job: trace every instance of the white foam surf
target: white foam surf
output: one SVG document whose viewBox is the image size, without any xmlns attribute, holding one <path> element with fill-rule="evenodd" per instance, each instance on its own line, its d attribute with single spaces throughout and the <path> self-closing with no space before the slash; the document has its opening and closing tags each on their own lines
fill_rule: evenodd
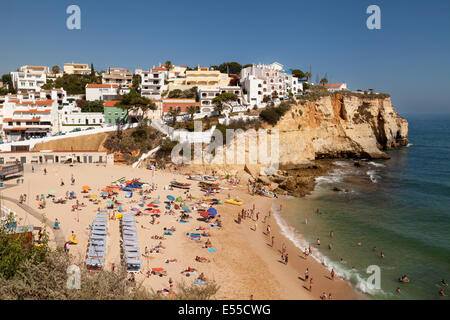
<svg viewBox="0 0 450 320">
<path fill-rule="evenodd" d="M 350 282 L 357 290 L 366 294 L 373 295 L 379 294 L 386 295 L 382 289 L 373 289 L 356 269 L 349 270 L 345 268 L 345 265 L 339 262 L 335 262 L 331 260 L 326 256 L 321 254 L 318 249 L 313 249 L 312 258 L 323 265 L 330 273 L 333 268 L 336 275 L 341 278 Z M 310 247 L 309 242 L 304 239 L 295 228 L 291 226 L 281 217 L 278 209 L 273 202 L 272 211 L 276 222 L 281 230 L 281 234 L 289 240 L 299 249 L 303 252 Z"/>
<path fill-rule="evenodd" d="M 377 163 L 372 161 L 367 163 L 369 164 L 376 167 L 385 167 L 385 165 L 380 163 Z"/>
</svg>

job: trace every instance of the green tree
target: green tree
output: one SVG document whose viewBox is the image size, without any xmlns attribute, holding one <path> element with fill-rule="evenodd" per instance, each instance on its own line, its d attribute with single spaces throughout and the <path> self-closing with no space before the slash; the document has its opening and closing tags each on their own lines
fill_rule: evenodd
<svg viewBox="0 0 450 320">
<path fill-rule="evenodd" d="M 182 96 L 183 91 L 179 89 L 175 89 L 171 91 L 168 94 L 168 98 L 181 98 Z"/>
<path fill-rule="evenodd" d="M 324 85 L 322 84 L 328 84 L 328 79 L 325 77 L 324 77 L 320 80 L 320 84 Z"/>
<path fill-rule="evenodd" d="M 139 75 L 133 75 L 132 82 L 132 87 L 137 91 L 138 91 L 141 81 L 141 76 Z"/>
<path fill-rule="evenodd" d="M 104 102 L 100 100 L 92 101 L 81 100 L 77 100 L 76 102 L 78 107 L 81 109 L 81 112 L 99 112 L 103 113 L 104 109 Z"/>
<path fill-rule="evenodd" d="M 234 74 L 240 74 L 242 67 L 238 62 L 225 62 L 218 66 L 219 71 L 223 73 Z"/>
<path fill-rule="evenodd" d="M 12 78 L 10 74 L 4 74 L 2 77 L 2 83 L 8 87 L 8 92 L 12 94 L 16 94 L 17 92 L 13 84 Z"/>
<path fill-rule="evenodd" d="M 135 118 L 141 123 L 145 119 L 145 115 L 148 110 L 156 110 L 157 108 L 156 104 L 148 98 L 140 96 L 138 92 L 133 88 L 131 88 L 130 93 L 126 94 L 122 96 L 120 102 L 116 106 L 126 111 L 126 116 L 128 119 L 131 112 Z"/>
<path fill-rule="evenodd" d="M 300 79 L 301 79 L 305 78 L 305 74 L 302 70 L 298 69 L 289 69 L 292 73 L 292 75 Z"/>
<path fill-rule="evenodd" d="M 60 67 L 56 65 L 52 67 L 52 73 L 56 74 L 60 73 Z"/>
<path fill-rule="evenodd" d="M 173 66 L 170 60 L 167 60 L 165 63 L 165 67 L 166 67 L 169 72 Z"/>
<path fill-rule="evenodd" d="M 212 101 L 215 106 L 215 111 L 217 111 L 220 116 L 225 107 L 230 107 L 231 102 L 239 100 L 236 94 L 228 92 L 224 92 L 219 95 L 220 96 L 215 97 Z"/>
</svg>

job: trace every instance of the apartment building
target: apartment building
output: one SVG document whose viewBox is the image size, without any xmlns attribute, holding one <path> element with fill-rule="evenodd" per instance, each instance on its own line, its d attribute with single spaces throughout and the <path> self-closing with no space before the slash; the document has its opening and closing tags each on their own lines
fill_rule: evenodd
<svg viewBox="0 0 450 320">
<path fill-rule="evenodd" d="M 80 108 L 75 105 L 71 104 L 63 107 L 59 112 L 59 123 L 61 124 L 60 128 L 60 132 L 69 132 L 75 129 L 85 130 L 87 128 L 101 126 L 104 124 L 104 112 L 82 112 Z"/>
<path fill-rule="evenodd" d="M 46 84 L 47 78 L 47 74 L 49 74 L 49 68 L 46 66 L 32 66 L 27 65 L 20 67 L 19 71 L 13 72 L 10 73 L 14 87 L 19 91 L 38 91 L 42 85 Z"/>
<path fill-rule="evenodd" d="M 287 99 L 290 93 L 294 95 L 303 90 L 303 86 L 301 82 L 298 82 L 298 79 L 290 74 L 285 72 L 282 65 L 276 62 L 269 65 L 260 64 L 250 66 L 241 70 L 241 76 L 240 83 L 243 88 L 245 103 L 250 105 L 252 107 L 259 107 L 264 106 L 263 101 L 266 96 L 272 98 L 276 97 L 282 100 Z"/>
<path fill-rule="evenodd" d="M 132 85 L 132 81 L 133 77 L 132 73 L 124 68 L 112 68 L 110 67 L 106 73 L 103 73 L 102 78 L 102 83 L 105 84 L 116 84 L 122 89 L 129 92 L 129 89 Z"/>
<path fill-rule="evenodd" d="M 141 82 L 141 95 L 153 99 L 161 99 L 162 93 L 168 89 L 167 83 L 168 75 L 168 70 L 163 66 L 158 66 L 160 67 L 155 67 L 149 70 L 140 70 Z"/>
<path fill-rule="evenodd" d="M 86 100 L 89 101 L 102 100 L 104 101 L 119 100 L 119 96 L 124 93 L 117 84 L 87 84 L 85 88 L 86 90 Z"/>
<path fill-rule="evenodd" d="M 189 89 L 193 87 L 213 88 L 220 87 L 224 87 L 229 85 L 231 78 L 228 74 L 224 74 L 217 70 L 211 70 L 206 67 L 202 67 L 198 66 L 196 70 L 189 70 L 185 71 L 185 78 L 176 79 L 169 84 L 169 90 L 171 91 L 176 89 L 185 90 Z"/>
<path fill-rule="evenodd" d="M 75 63 L 73 62 L 71 63 L 64 63 L 63 68 L 63 72 L 66 74 L 86 75 L 90 74 L 91 73 L 91 69 L 90 69 L 88 64 L 79 63 Z"/>
<path fill-rule="evenodd" d="M 104 123 L 107 125 L 114 125 L 118 124 L 121 120 L 126 121 L 128 120 L 127 117 L 126 111 L 116 106 L 118 102 L 120 101 L 117 100 L 113 101 L 105 101 L 104 104 L 104 113 L 103 115 L 104 119 Z"/>
<path fill-rule="evenodd" d="M 238 86 L 224 86 L 222 87 L 210 88 L 200 87 L 197 89 L 201 108 L 200 113 L 207 115 L 211 115 L 214 111 L 214 106 L 213 99 L 223 93 L 227 92 L 235 94 L 239 99 L 235 102 L 230 104 L 237 106 L 243 104 L 243 98 L 242 89 Z"/>
<path fill-rule="evenodd" d="M 28 100 L 24 99 L 20 94 L 16 96 L 6 96 L 2 109 L 2 124 L 3 140 L 10 141 L 17 141 L 34 137 L 43 137 L 57 133 L 59 129 L 58 116 L 58 101 L 51 99 L 37 99 L 33 98 Z"/>
</svg>

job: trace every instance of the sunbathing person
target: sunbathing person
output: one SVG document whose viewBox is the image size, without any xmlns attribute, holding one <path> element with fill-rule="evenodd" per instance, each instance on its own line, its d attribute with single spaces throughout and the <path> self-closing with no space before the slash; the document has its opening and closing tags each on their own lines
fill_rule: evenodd
<svg viewBox="0 0 450 320">
<path fill-rule="evenodd" d="M 203 272 L 198 276 L 197 280 L 201 280 L 202 281 L 207 282 L 207 278 L 205 276 Z"/>
<path fill-rule="evenodd" d="M 204 257 L 202 257 L 196 256 L 195 260 L 198 262 L 204 263 L 209 262 L 210 262 L 209 259 L 208 259 Z"/>
</svg>

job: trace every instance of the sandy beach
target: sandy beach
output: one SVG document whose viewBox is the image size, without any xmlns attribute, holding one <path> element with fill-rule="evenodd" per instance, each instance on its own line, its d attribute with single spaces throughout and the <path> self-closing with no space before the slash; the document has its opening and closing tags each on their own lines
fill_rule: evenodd
<svg viewBox="0 0 450 320">
<path fill-rule="evenodd" d="M 205 222 L 197 221 L 200 216 L 194 209 L 187 223 L 179 223 L 180 210 L 175 210 L 175 214 L 165 214 L 164 203 L 167 195 L 187 199 L 184 189 L 164 190 L 171 180 L 191 183 L 190 193 L 195 199 L 183 203 L 191 208 L 197 200 L 205 198 L 196 181 L 187 181 L 186 176 L 164 171 L 156 171 L 155 180 L 158 189 L 150 193 L 151 201 L 159 197 L 161 201 L 161 216 L 151 225 L 151 215 L 136 216 L 140 251 L 143 255 L 143 265 L 140 273 L 136 275 L 136 281 L 153 290 L 169 289 L 169 277 L 175 283 L 182 282 L 190 286 L 200 273 L 204 273 L 207 279 L 216 281 L 220 287 L 215 299 L 249 299 L 253 295 L 254 300 L 265 299 L 320 299 L 321 293 L 332 294 L 332 299 L 362 299 L 347 282 L 339 279 L 331 280 L 329 270 L 310 257 L 305 259 L 302 252 L 289 240 L 282 235 L 273 215 L 264 220 L 272 206 L 273 199 L 248 194 L 246 182 L 242 181 L 240 185 L 234 186 L 224 181 L 220 181 L 225 190 L 208 198 L 228 199 L 228 195 L 241 198 L 243 202 L 242 206 L 223 204 L 215 206 L 219 213 L 223 228 L 211 227 Z M 89 234 L 89 228 L 99 207 L 105 207 L 106 200 L 91 197 L 91 195 L 99 195 L 103 188 L 122 177 L 127 179 L 138 178 L 143 182 L 152 183 L 151 170 L 133 168 L 125 166 L 104 166 L 90 165 L 58 166 L 46 166 L 47 174 L 43 173 L 44 166 L 35 166 L 35 172 L 31 173 L 31 167 L 26 167 L 23 184 L 12 180 L 6 181 L 6 188 L 2 190 L 2 196 L 19 199 L 20 194 L 27 194 L 26 204 L 46 217 L 52 225 L 56 218 L 60 221 L 62 233 L 67 241 L 73 230 L 79 240 L 78 244 L 69 246 L 71 255 L 77 256 L 82 264 L 85 260 Z M 106 262 L 105 269 L 111 269 L 113 264 L 120 265 L 120 239 L 119 220 L 109 220 Z M 65 204 L 55 204 L 49 198 L 45 209 L 38 209 L 40 203 L 35 199 L 42 194 L 47 195 L 49 191 L 54 191 L 56 198 L 64 198 L 67 191 L 74 191 L 80 204 L 84 203 L 84 207 L 77 211 L 71 211 L 76 200 L 67 200 Z M 16 212 L 21 224 L 32 224 L 36 226 L 43 226 L 42 221 L 27 213 L 16 204 L 4 199 L 2 204 Z M 239 224 L 235 222 L 238 213 L 243 209 L 253 209 L 260 214 L 257 222 L 248 217 Z M 140 199 L 138 192 L 134 192 L 132 199 L 125 199 L 125 191 L 119 191 L 125 211 L 129 211 Z M 201 240 L 190 240 L 188 234 L 200 227 L 206 228 L 211 237 L 201 237 Z M 147 271 L 152 268 L 164 268 L 168 275 L 161 277 L 155 275 L 147 276 Z M 163 246 L 159 253 L 151 253 L 144 257 L 145 247 L 151 248 L 161 241 Z M 151 239 L 153 235 L 162 236 L 165 228 L 176 228 L 172 235 L 166 235 L 164 240 Z M 306 267 L 314 280 L 312 292 L 309 291 L 309 281 L 303 281 Z M 281 261 L 281 248 L 284 243 L 289 257 L 288 265 Z M 208 238 L 216 252 L 210 252 L 202 246 Z M 188 277 L 181 272 L 189 267 L 198 270 Z M 207 258 L 210 262 L 205 264 L 194 260 L 196 256 Z M 81 193 L 81 187 L 86 185 L 92 188 L 88 194 Z M 272 228 L 270 237 L 265 234 L 267 223 Z M 56 245 L 52 230 L 48 229 L 53 246 Z M 75 179 L 75 185 L 70 185 L 72 173 Z M 271 237 L 275 236 L 273 248 L 271 244 Z M 176 258 L 176 262 L 165 262 Z M 62 180 L 65 186 L 60 186 Z"/>
</svg>

